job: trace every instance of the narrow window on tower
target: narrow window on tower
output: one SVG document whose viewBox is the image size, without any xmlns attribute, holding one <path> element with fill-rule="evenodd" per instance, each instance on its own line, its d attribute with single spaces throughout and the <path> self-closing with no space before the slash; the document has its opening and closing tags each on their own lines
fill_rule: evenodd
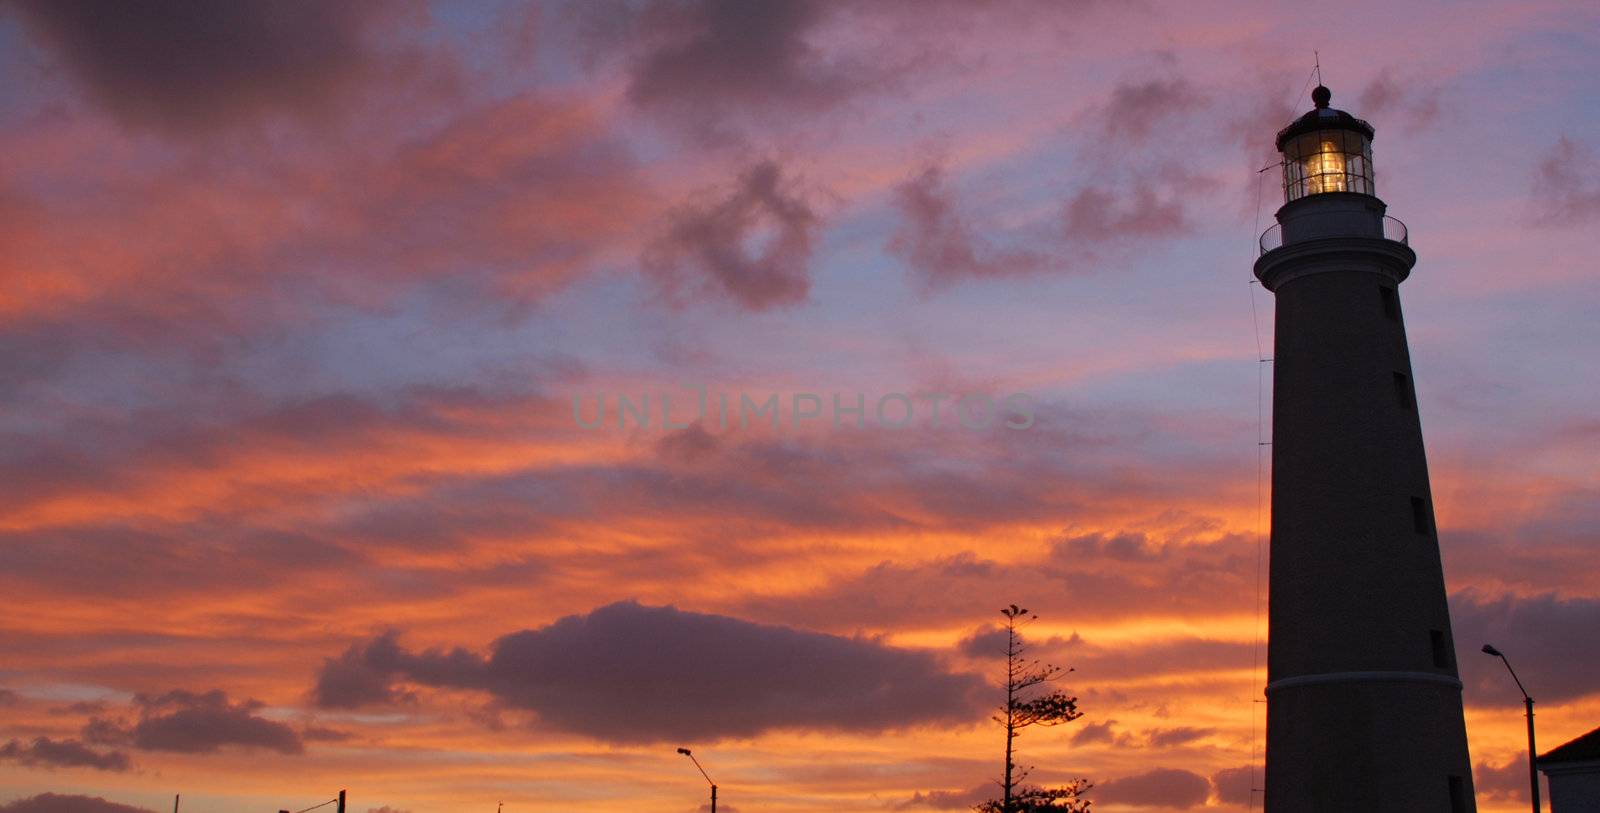
<svg viewBox="0 0 1600 813">
<path fill-rule="evenodd" d="M 1464 779 L 1457 775 L 1449 775 L 1448 780 L 1451 813 L 1467 813 L 1468 809 Z"/>
<path fill-rule="evenodd" d="M 1415 531 L 1420 534 L 1427 534 L 1431 532 L 1426 501 L 1420 497 L 1413 496 L 1410 500 Z"/>
<path fill-rule="evenodd" d="M 1380 292 L 1383 310 L 1386 317 L 1392 320 L 1399 320 L 1399 308 L 1395 289 L 1387 286 L 1380 286 Z"/>
<path fill-rule="evenodd" d="M 1414 401 L 1408 375 L 1400 372 L 1393 372 L 1393 382 L 1397 401 L 1400 407 L 1409 410 L 1414 409 Z"/>
<path fill-rule="evenodd" d="M 1446 669 L 1451 667 L 1449 648 L 1443 630 L 1429 630 L 1433 663 L 1436 668 Z"/>
</svg>

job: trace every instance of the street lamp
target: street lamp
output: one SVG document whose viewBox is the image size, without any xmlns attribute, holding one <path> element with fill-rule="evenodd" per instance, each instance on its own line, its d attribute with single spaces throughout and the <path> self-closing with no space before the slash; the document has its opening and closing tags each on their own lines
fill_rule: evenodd
<svg viewBox="0 0 1600 813">
<path fill-rule="evenodd" d="M 1541 813 L 1541 801 L 1538 777 L 1534 721 L 1534 700 L 1525 690 L 1505 655 L 1489 643 L 1481 648 L 1485 654 L 1500 658 L 1507 668 L 1523 697 L 1525 702 L 1528 738 L 1529 768 L 1533 813 Z"/>
<path fill-rule="evenodd" d="M 710 786 L 711 796 L 711 813 L 715 813 L 717 800 L 717 786 L 711 779 L 688 748 L 680 747 L 676 749 L 678 753 L 690 758 Z"/>
</svg>

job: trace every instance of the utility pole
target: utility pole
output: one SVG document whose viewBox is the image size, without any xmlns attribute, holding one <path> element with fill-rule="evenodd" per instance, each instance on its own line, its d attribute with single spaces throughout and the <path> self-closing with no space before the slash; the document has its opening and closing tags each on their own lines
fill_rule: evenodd
<svg viewBox="0 0 1600 813">
<path fill-rule="evenodd" d="M 342 789 L 338 792 L 337 813 L 346 813 L 346 790 Z"/>
</svg>

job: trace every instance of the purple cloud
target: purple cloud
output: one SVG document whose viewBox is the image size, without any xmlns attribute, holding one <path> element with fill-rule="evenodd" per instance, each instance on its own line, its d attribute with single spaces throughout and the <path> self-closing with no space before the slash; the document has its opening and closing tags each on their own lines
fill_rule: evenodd
<svg viewBox="0 0 1600 813">
<path fill-rule="evenodd" d="M 994 783 L 987 783 L 964 791 L 936 790 L 925 792 L 916 792 L 909 798 L 895 804 L 893 810 L 933 809 L 938 810 L 972 810 L 978 805 L 990 799 L 996 792 Z"/>
<path fill-rule="evenodd" d="M 1240 806 L 1249 806 L 1252 798 L 1252 790 L 1263 775 L 1261 767 L 1241 766 L 1219 771 L 1213 775 L 1211 780 L 1216 798 L 1222 803 Z"/>
<path fill-rule="evenodd" d="M 1476 590 L 1466 590 L 1451 596 L 1452 627 L 1460 673 L 1466 686 L 1466 701 L 1471 705 L 1516 704 L 1521 698 L 1499 660 L 1478 652 L 1485 642 L 1503 649 L 1530 693 L 1541 700 L 1562 701 L 1593 694 L 1599 689 L 1590 676 L 1600 671 L 1600 650 L 1575 643 L 1594 640 L 1594 631 L 1600 628 L 1600 598 L 1560 598 L 1555 593 L 1523 597 L 1509 594 L 1492 597 Z"/>
<path fill-rule="evenodd" d="M 1150 747 L 1163 748 L 1175 747 L 1188 744 L 1216 733 L 1216 729 L 1195 727 L 1176 727 L 1164 729 L 1154 729 L 1146 732 L 1147 742 Z"/>
<path fill-rule="evenodd" d="M 305 748 L 300 737 L 290 726 L 255 715 L 265 705 L 255 700 L 232 702 L 221 689 L 200 693 L 175 690 L 159 696 L 136 695 L 134 701 L 140 712 L 139 721 L 132 726 L 99 718 L 92 718 L 83 730 L 84 739 L 101 744 L 126 744 L 144 750 L 184 753 L 212 753 L 229 746 L 268 750 L 286 754 L 301 754 Z"/>
<path fill-rule="evenodd" d="M 1068 200 L 1063 211 L 1065 235 L 1070 239 L 1090 243 L 1109 242 L 1141 238 L 1176 236 L 1188 232 L 1190 225 L 1183 204 L 1183 196 L 1172 190 L 1161 189 L 1152 181 L 1140 179 L 1119 190 L 1093 184 L 1081 189 Z M 1183 173 L 1165 176 L 1187 190 L 1196 180 Z"/>
<path fill-rule="evenodd" d="M 613 3 L 592 8 L 586 21 L 602 47 L 627 54 L 629 83 L 628 96 L 636 105 L 684 125 L 704 137 L 717 139 L 726 135 L 731 117 L 788 111 L 813 112 L 829 108 L 882 81 L 883 71 L 866 60 L 827 53 L 813 41 L 817 30 L 846 7 L 812 0 L 779 0 L 754 5 L 736 0 L 663 0 L 638 8 Z"/>
<path fill-rule="evenodd" d="M 91 98 L 124 123 L 173 130 L 208 129 L 273 113 L 316 117 L 330 113 L 353 84 L 397 68 L 380 60 L 372 45 L 372 35 L 390 6 L 373 2 L 343 2 L 331 5 L 308 0 L 253 4 L 210 3 L 196 0 L 162 0 L 133 6 L 89 0 L 22 0 L 16 3 L 24 19 L 50 47 Z"/>
<path fill-rule="evenodd" d="M 1563 136 L 1547 151 L 1537 166 L 1533 186 L 1534 204 L 1542 220 L 1555 225 L 1570 225 L 1587 221 L 1600 215 L 1600 172 L 1600 159 L 1589 144 Z"/>
<path fill-rule="evenodd" d="M 1206 778 L 1187 770 L 1166 768 L 1158 768 L 1140 774 L 1107 781 L 1095 787 L 1095 801 L 1139 807 L 1187 808 L 1202 805 L 1210 795 L 1210 784 Z"/>
<path fill-rule="evenodd" d="M 676 293 L 685 286 L 709 290 L 729 297 L 751 311 L 804 302 L 810 287 L 809 266 L 820 223 L 810 206 L 782 177 L 782 169 L 774 160 L 760 162 L 742 173 L 730 194 L 718 200 L 685 204 L 671 213 L 669 230 L 646 251 L 644 268 Z"/>
<path fill-rule="evenodd" d="M 891 647 L 878 642 L 751 623 L 737 619 L 623 602 L 561 619 L 541 629 L 520 631 L 494 641 L 487 658 L 477 658 L 460 649 L 412 654 L 399 648 L 390 634 L 325 663 L 315 695 L 326 706 L 392 701 L 397 691 L 370 678 L 379 675 L 429 686 L 483 690 L 504 706 L 534 711 L 550 727 L 616 742 L 700 741 L 754 735 L 777 728 L 870 731 L 970 720 L 979 712 L 975 693 L 984 685 L 976 676 L 949 672 L 930 654 Z"/>
<path fill-rule="evenodd" d="M 122 772 L 131 769 L 131 760 L 127 754 L 119 751 L 100 752 L 88 747 L 76 739 L 54 740 L 47 737 L 37 737 L 30 744 L 13 739 L 0 747 L 0 760 L 10 760 L 26 766 L 61 767 L 86 767 L 105 771 Z"/>
<path fill-rule="evenodd" d="M 1142 140 L 1148 137 L 1166 117 L 1198 107 L 1202 100 L 1199 91 L 1182 77 L 1138 82 L 1126 82 L 1117 84 L 1105 109 L 1105 128 L 1108 136 L 1120 139 Z"/>
<path fill-rule="evenodd" d="M 925 284 L 936 287 L 967 278 L 989 278 L 1021 275 L 1043 270 L 1049 264 L 1044 256 L 1034 252 L 997 250 L 978 238 L 973 229 L 960 214 L 951 192 L 946 187 L 943 167 L 933 164 L 895 189 L 895 204 L 905 220 L 888 244 L 888 249 L 904 259 Z"/>
<path fill-rule="evenodd" d="M 148 809 L 108 801 L 103 798 L 71 794 L 42 793 L 31 797 L 16 800 L 0 806 L 0 813 L 154 813 Z"/>
</svg>

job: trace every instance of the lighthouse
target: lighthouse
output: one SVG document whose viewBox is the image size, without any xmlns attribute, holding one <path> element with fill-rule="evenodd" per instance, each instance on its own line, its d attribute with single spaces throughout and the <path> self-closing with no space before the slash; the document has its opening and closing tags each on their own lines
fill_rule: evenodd
<svg viewBox="0 0 1600 813">
<path fill-rule="evenodd" d="M 1464 813 L 1475 810 L 1459 680 L 1400 292 L 1417 259 L 1401 222 L 1389 216 L 1375 186 L 1371 124 L 1329 106 L 1332 92 L 1320 85 L 1312 93 L 1314 108 L 1278 132 L 1275 145 L 1282 156 L 1284 202 L 1263 239 L 1254 274 L 1276 298 L 1274 365 L 1265 811 L 1269 813 Z"/>
</svg>

